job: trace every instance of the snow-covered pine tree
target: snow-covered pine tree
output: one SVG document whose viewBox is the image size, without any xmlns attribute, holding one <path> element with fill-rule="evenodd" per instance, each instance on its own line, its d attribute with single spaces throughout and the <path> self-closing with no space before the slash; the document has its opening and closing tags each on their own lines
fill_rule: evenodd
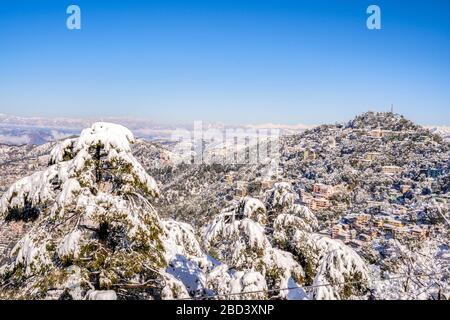
<svg viewBox="0 0 450 320">
<path fill-rule="evenodd" d="M 49 166 L 45 170 L 24 178 L 13 184 L 0 200 L 0 218 L 8 221 L 15 220 L 33 221 L 30 229 L 16 245 L 12 251 L 9 263 L 0 267 L 1 298 L 68 298 L 79 299 L 98 296 L 97 290 L 113 290 L 99 296 L 105 298 L 116 297 L 115 292 L 137 298 L 170 297 L 177 296 L 173 292 L 183 293 L 183 286 L 164 271 L 166 266 L 165 229 L 150 201 L 159 194 L 156 182 L 132 156 L 130 146 L 135 141 L 132 133 L 122 126 L 108 123 L 95 123 L 91 128 L 83 130 L 78 138 L 64 140 L 52 150 Z"/>
<path fill-rule="evenodd" d="M 355 251 L 341 242 L 313 232 L 318 229 L 318 222 L 313 213 L 306 207 L 298 203 L 298 195 L 292 191 L 288 183 L 278 183 L 269 191 L 267 199 L 268 205 L 271 209 L 270 215 L 272 219 L 274 245 L 293 254 L 296 259 L 301 265 L 305 273 L 305 284 L 316 286 L 309 293 L 311 299 L 342 299 L 364 294 L 367 290 L 369 276 L 366 264 Z M 343 286 L 342 282 L 350 282 Z"/>
<path fill-rule="evenodd" d="M 265 227 L 267 219 L 265 206 L 261 201 L 250 197 L 244 197 L 234 210 L 220 213 L 206 229 L 204 235 L 204 246 L 212 256 L 224 263 L 224 264 L 212 271 L 209 277 L 210 286 L 222 294 L 229 294 L 244 293 L 250 291 L 260 290 L 260 293 L 249 295 L 242 294 L 237 296 L 243 298 L 263 298 L 276 295 L 281 298 L 286 298 L 290 291 L 277 291 L 277 289 L 302 285 L 304 274 L 302 267 L 293 259 L 292 254 L 273 247 L 265 234 Z M 268 289 L 268 294 L 264 291 Z"/>
</svg>

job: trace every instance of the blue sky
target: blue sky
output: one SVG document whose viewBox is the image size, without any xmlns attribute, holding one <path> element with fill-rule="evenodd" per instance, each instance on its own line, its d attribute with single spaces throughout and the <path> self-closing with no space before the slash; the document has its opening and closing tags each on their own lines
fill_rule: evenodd
<svg viewBox="0 0 450 320">
<path fill-rule="evenodd" d="M 157 122 L 221 121 L 227 123 L 255 123 L 268 122 L 292 124 L 299 123 L 312 124 L 347 120 L 366 110 L 388 110 L 392 102 L 396 111 L 421 124 L 450 124 L 450 1 L 389 1 L 335 0 L 298 1 L 275 0 L 145 1 L 45 0 L 39 1 L 3 0 L 0 5 L 0 112 L 29 116 L 128 116 L 152 119 Z M 372 32 L 366 28 L 366 8 L 371 4 L 380 5 L 382 14 L 382 30 Z M 70 31 L 66 27 L 66 9 L 72 3 L 81 7 L 82 29 Z"/>
</svg>

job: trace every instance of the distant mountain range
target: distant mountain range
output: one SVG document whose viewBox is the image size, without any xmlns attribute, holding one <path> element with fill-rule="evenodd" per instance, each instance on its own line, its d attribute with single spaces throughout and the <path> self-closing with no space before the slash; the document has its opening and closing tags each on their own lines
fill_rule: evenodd
<svg viewBox="0 0 450 320">
<path fill-rule="evenodd" d="M 150 140 L 167 140 L 175 129 L 185 129 L 191 131 L 194 124 L 158 124 L 150 120 L 133 118 L 119 117 L 88 118 L 52 117 L 24 117 L 4 114 L 0 114 L 0 144 L 17 145 L 27 144 L 34 145 L 40 145 L 47 142 L 62 139 L 72 135 L 78 134 L 83 128 L 88 127 L 93 123 L 99 121 L 111 122 L 123 125 L 129 128 L 138 137 Z M 230 125 L 219 123 L 204 123 L 204 128 L 215 128 L 220 130 L 224 130 L 230 128 L 280 130 L 282 134 L 288 134 L 297 133 L 315 127 L 314 125 L 306 125 L 302 124 L 292 125 L 267 123 L 261 124 L 244 124 Z M 434 133 L 441 135 L 445 140 L 450 140 L 450 126 L 431 126 L 424 126 Z"/>
<path fill-rule="evenodd" d="M 450 142 L 450 126 L 424 126 L 432 132 L 436 134 L 441 135 L 445 140 L 449 140 Z"/>
<path fill-rule="evenodd" d="M 88 127 L 93 123 L 99 121 L 103 121 L 115 123 L 123 125 L 130 129 L 137 137 L 144 138 L 150 140 L 167 140 L 175 129 L 185 129 L 191 131 L 193 128 L 193 124 L 158 124 L 150 120 L 120 117 L 75 118 L 63 117 L 52 118 L 40 117 L 23 117 L 12 115 L 0 114 L 0 144 L 19 145 L 25 144 L 38 145 L 48 142 L 61 139 L 78 133 L 84 128 Z M 283 134 L 297 133 L 315 126 L 301 124 L 295 125 L 286 125 L 269 123 L 263 124 L 230 125 L 219 123 L 203 123 L 204 128 L 215 128 L 221 130 L 232 128 L 255 129 L 278 129 Z"/>
</svg>

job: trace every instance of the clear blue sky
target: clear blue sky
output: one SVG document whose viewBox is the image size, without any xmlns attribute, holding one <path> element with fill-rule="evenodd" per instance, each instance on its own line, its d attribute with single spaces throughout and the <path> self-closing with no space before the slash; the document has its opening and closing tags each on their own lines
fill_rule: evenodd
<svg viewBox="0 0 450 320">
<path fill-rule="evenodd" d="M 131 116 L 152 119 L 158 122 L 222 121 L 228 123 L 304 123 L 311 124 L 346 120 L 365 110 L 387 110 L 392 102 L 397 111 L 422 124 L 450 124 L 450 1 L 408 1 L 318 0 L 312 1 L 258 0 L 162 1 L 28 0 L 2 0 L 0 6 L 0 113 L 47 116 Z M 366 7 L 377 3 L 382 9 L 382 31 L 371 31 L 366 28 Z M 71 4 L 79 5 L 82 12 L 82 30 L 69 31 L 66 27 L 66 7 Z"/>
</svg>

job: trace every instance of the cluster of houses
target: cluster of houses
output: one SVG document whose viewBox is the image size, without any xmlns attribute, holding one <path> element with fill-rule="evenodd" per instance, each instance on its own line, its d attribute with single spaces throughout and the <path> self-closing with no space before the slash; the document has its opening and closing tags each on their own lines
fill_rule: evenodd
<svg viewBox="0 0 450 320">
<path fill-rule="evenodd" d="M 341 185 L 335 186 L 319 183 L 315 183 L 312 188 L 312 193 L 309 193 L 302 189 L 299 190 L 300 196 L 302 203 L 306 205 L 309 209 L 314 210 L 326 209 L 331 206 L 330 198 L 335 194 L 339 192 L 345 192 L 345 187 Z"/>
<path fill-rule="evenodd" d="M 334 186 L 321 183 L 315 183 L 310 191 L 307 191 L 303 188 L 297 189 L 302 203 L 312 210 L 323 210 L 329 208 L 332 204 L 330 199 L 334 194 L 347 191 L 343 185 Z M 237 197 L 243 197 L 248 195 L 250 190 L 259 190 L 259 192 L 263 193 L 271 189 L 276 182 L 283 182 L 279 179 L 264 179 L 260 181 L 254 181 L 250 182 L 237 180 L 234 179 L 233 175 L 229 174 L 224 176 L 224 181 L 226 184 L 234 189 L 234 195 Z M 422 169 L 420 172 L 430 179 L 434 179 L 446 173 L 446 170 L 439 168 Z M 393 187 L 391 197 L 395 198 L 407 193 L 411 190 L 411 184 L 407 183 L 409 180 L 401 185 L 399 190 L 394 189 Z M 382 166 L 382 173 L 389 175 L 394 175 L 399 174 L 404 171 L 401 167 L 393 166 Z M 334 207 L 338 206 L 345 210 L 346 204 L 333 202 Z M 370 157 L 375 157 L 376 153 L 370 155 Z M 417 197 L 423 197 L 422 195 L 418 194 Z M 294 181 L 286 181 L 290 182 L 294 183 Z"/>
<path fill-rule="evenodd" d="M 428 168 L 426 169 L 420 169 L 419 176 L 423 175 L 428 178 L 435 179 L 440 177 L 450 172 L 444 168 Z M 381 172 L 386 175 L 396 175 L 401 174 L 405 171 L 402 167 L 391 165 L 381 166 Z M 367 152 L 364 158 L 360 159 L 360 163 L 371 163 L 376 160 L 382 155 L 378 152 Z"/>
<path fill-rule="evenodd" d="M 417 224 L 417 218 L 413 217 L 414 213 L 403 204 L 392 201 L 381 201 L 375 205 L 380 206 L 379 210 L 367 210 L 366 213 L 350 214 L 339 220 L 332 222 L 332 227 L 322 231 L 334 239 L 338 239 L 355 248 L 362 248 L 370 245 L 375 241 L 382 239 L 392 239 L 422 241 L 432 236 L 431 227 Z M 347 193 L 347 188 L 342 185 L 330 185 L 323 183 L 315 183 L 311 186 L 307 184 L 299 185 L 298 181 L 287 181 L 283 182 L 291 182 L 300 197 L 302 203 L 313 211 L 318 211 L 341 207 L 340 212 L 346 212 L 348 204 L 344 201 L 338 201 L 339 197 L 333 197 L 339 193 Z M 406 173 L 400 184 L 396 182 L 386 194 L 387 199 L 396 200 L 409 192 L 420 201 L 426 201 L 425 197 L 430 197 L 429 193 L 422 193 L 426 185 L 422 184 L 418 185 L 408 168 L 394 165 L 382 165 L 380 173 L 389 176 L 397 176 Z M 312 161 L 316 160 L 321 149 L 312 147 L 313 143 L 308 146 L 298 144 L 287 147 L 289 154 L 296 154 L 295 160 Z M 232 176 L 225 176 L 225 180 L 230 186 L 234 186 L 235 197 L 242 197 L 255 190 L 252 186 L 255 182 L 237 181 L 233 180 Z M 429 179 L 427 183 L 431 184 L 433 180 L 448 174 L 449 169 L 430 166 L 429 168 L 417 169 L 418 174 Z M 360 133 L 372 139 L 381 139 L 391 134 L 399 133 L 388 130 L 375 129 L 365 131 Z M 367 164 L 383 159 L 383 154 L 377 150 L 363 154 L 358 160 Z M 267 179 L 258 181 L 258 189 L 262 193 L 272 188 L 274 183 L 282 181 L 278 179 L 274 180 Z M 432 197 L 437 201 L 441 200 L 447 204 L 449 200 L 443 194 Z M 327 140 L 327 146 L 331 147 L 336 146 L 336 138 Z M 389 205 L 392 214 L 385 214 L 386 210 L 380 208 Z M 400 133 L 407 134 L 407 130 Z"/>
<path fill-rule="evenodd" d="M 408 224 L 397 217 L 378 215 L 373 216 L 369 214 L 352 214 L 348 215 L 332 227 L 329 233 L 333 239 L 338 239 L 356 248 L 360 248 L 371 244 L 373 240 L 383 238 L 393 238 L 401 240 L 410 239 L 420 241 L 424 240 L 430 236 L 430 230 L 428 226 L 421 226 L 414 224 L 412 225 Z"/>
<path fill-rule="evenodd" d="M 372 138 L 377 139 L 381 139 L 385 137 L 387 135 L 391 133 L 393 133 L 393 131 L 389 130 L 374 129 L 369 132 L 369 136 Z"/>
<path fill-rule="evenodd" d="M 448 168 L 447 170 L 443 168 L 430 168 L 426 169 L 422 169 L 419 171 L 419 175 L 423 175 L 429 178 L 435 179 L 448 173 L 449 172 Z"/>
<path fill-rule="evenodd" d="M 403 168 L 398 166 L 391 165 L 381 166 L 381 172 L 386 175 L 397 175 L 402 173 L 403 172 Z M 379 152 L 367 152 L 364 156 L 363 158 L 359 159 L 359 162 L 362 163 L 368 164 L 372 163 L 381 157 L 383 155 Z"/>
<path fill-rule="evenodd" d="M 244 197 L 249 194 L 249 190 L 254 189 L 258 189 L 261 193 L 271 189 L 276 182 L 282 182 L 277 180 L 267 179 L 260 181 L 255 181 L 249 182 L 241 180 L 234 181 L 233 176 L 231 175 L 227 175 L 224 177 L 224 181 L 228 186 L 233 187 L 234 185 L 234 195 L 237 197 Z"/>
<path fill-rule="evenodd" d="M 340 185 L 338 186 L 333 186 L 320 183 L 315 183 L 312 188 L 312 192 L 308 192 L 303 189 L 298 189 L 298 193 L 303 204 L 312 210 L 317 210 L 329 208 L 331 205 L 330 197 L 332 197 L 335 193 L 344 191 L 344 187 Z M 230 186 L 234 186 L 234 195 L 237 197 L 243 197 L 249 195 L 249 190 L 257 184 L 257 189 L 262 193 L 263 193 L 271 189 L 275 183 L 283 181 L 269 179 L 256 182 L 238 181 L 234 181 L 232 175 L 226 175 L 223 180 Z"/>
<path fill-rule="evenodd" d="M 394 175 L 401 174 L 403 170 L 401 167 L 397 166 L 392 166 L 392 165 L 390 166 L 383 166 L 382 169 L 382 173 L 388 175 Z"/>
</svg>

